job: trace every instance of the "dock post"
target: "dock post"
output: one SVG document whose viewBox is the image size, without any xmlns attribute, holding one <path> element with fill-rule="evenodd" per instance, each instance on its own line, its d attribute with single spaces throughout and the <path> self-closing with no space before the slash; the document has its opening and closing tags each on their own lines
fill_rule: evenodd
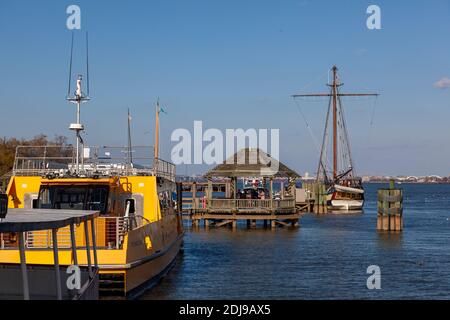
<svg viewBox="0 0 450 320">
<path fill-rule="evenodd" d="M 231 191 L 230 182 L 228 179 L 225 183 L 225 198 L 227 199 L 231 198 Z"/>
<path fill-rule="evenodd" d="M 275 219 L 272 219 L 271 222 L 271 229 L 275 229 L 276 227 L 276 223 Z"/>
<path fill-rule="evenodd" d="M 378 201 L 377 226 L 377 230 L 382 231 L 403 231 L 403 204 L 402 206 L 403 198 L 403 189 L 395 189 L 395 185 L 393 180 L 391 180 L 389 189 L 378 189 Z"/>
<path fill-rule="evenodd" d="M 23 296 L 24 300 L 30 300 L 29 287 L 29 286 L 26 261 L 25 248 L 25 243 L 24 234 L 23 232 L 19 232 L 19 246 L 20 256 L 21 268 L 22 276 Z"/>
<path fill-rule="evenodd" d="M 319 183 L 317 182 L 313 184 L 314 192 L 314 200 L 315 208 L 314 212 L 317 214 L 320 213 L 320 192 Z"/>
<path fill-rule="evenodd" d="M 232 227 L 233 231 L 237 229 L 237 220 L 235 219 L 233 219 L 232 223 Z"/>
<path fill-rule="evenodd" d="M 196 182 L 194 181 L 191 186 L 191 190 L 192 196 L 191 198 L 192 202 L 191 207 L 193 211 L 194 212 L 195 212 L 197 208 L 196 203 L 197 189 Z"/>
<path fill-rule="evenodd" d="M 176 185 L 176 189 L 177 199 L 176 197 L 177 212 L 180 214 L 182 214 L 183 210 L 183 187 L 181 182 L 177 182 Z"/>
</svg>

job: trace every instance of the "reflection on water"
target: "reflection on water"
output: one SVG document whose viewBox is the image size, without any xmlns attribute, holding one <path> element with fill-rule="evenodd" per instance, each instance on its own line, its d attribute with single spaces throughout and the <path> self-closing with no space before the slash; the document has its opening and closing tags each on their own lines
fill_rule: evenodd
<svg viewBox="0 0 450 320">
<path fill-rule="evenodd" d="M 386 249 L 401 249 L 403 237 L 403 233 L 401 232 L 393 232 L 379 231 L 381 232 L 377 232 L 378 237 L 378 242 L 380 246 Z"/>
<path fill-rule="evenodd" d="M 329 210 L 328 209 L 327 214 L 331 214 L 331 215 L 335 214 L 342 215 L 360 215 L 364 213 L 364 211 L 362 210 Z"/>
<path fill-rule="evenodd" d="M 405 191 L 404 231 L 400 233 L 376 232 L 376 191 L 381 185 L 366 185 L 366 202 L 364 212 L 359 214 L 352 213 L 343 215 L 331 214 L 317 216 L 310 214 L 303 216 L 299 228 L 279 228 L 274 232 L 261 226 L 256 229 L 246 229 L 246 223 L 240 223 L 236 232 L 228 228 L 188 229 L 186 233 L 184 254 L 179 257 L 175 266 L 163 280 L 150 292 L 144 295 L 143 299 L 373 299 L 413 298 L 430 299 L 450 299 L 450 185 L 402 185 Z M 382 290 L 368 290 L 366 286 L 367 275 L 366 270 L 369 265 L 378 265 L 381 269 Z"/>
</svg>

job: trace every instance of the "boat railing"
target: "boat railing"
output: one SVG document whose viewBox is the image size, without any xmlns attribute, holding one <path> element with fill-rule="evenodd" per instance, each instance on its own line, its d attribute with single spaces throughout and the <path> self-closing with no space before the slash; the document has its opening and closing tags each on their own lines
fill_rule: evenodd
<svg viewBox="0 0 450 320">
<path fill-rule="evenodd" d="M 141 222 L 138 217 L 97 217 L 94 222 L 95 228 L 97 247 L 99 249 L 122 249 L 124 236 L 129 232 L 131 228 L 139 226 Z M 25 247 L 28 249 L 53 249 L 52 233 L 51 230 L 40 230 L 38 231 L 30 231 L 25 233 Z M 59 228 L 57 233 L 58 249 L 71 249 L 70 227 Z M 18 239 L 16 234 L 4 233 L 0 233 L 0 249 L 17 249 L 18 243 Z M 78 247 L 83 247 L 85 244 L 85 237 L 83 224 L 75 228 L 75 234 Z"/>
<path fill-rule="evenodd" d="M 161 176 L 165 178 L 170 180 L 175 181 L 176 172 L 176 168 L 174 164 L 164 160 L 157 158 L 155 158 L 154 165 L 154 169 L 157 176 Z"/>
<path fill-rule="evenodd" d="M 120 176 L 129 175 L 143 175 L 162 176 L 168 179 L 175 181 L 175 165 L 167 161 L 153 157 L 153 147 L 147 146 L 133 146 L 131 151 L 126 147 L 98 146 L 84 147 L 83 156 L 78 166 L 78 171 L 80 176 L 109 176 L 116 175 Z M 56 176 L 73 175 L 76 169 L 76 156 L 75 147 L 70 146 L 18 146 L 16 149 L 15 159 L 13 167 L 13 175 L 20 176 L 29 176 L 33 175 L 42 176 L 52 175 Z"/>
</svg>

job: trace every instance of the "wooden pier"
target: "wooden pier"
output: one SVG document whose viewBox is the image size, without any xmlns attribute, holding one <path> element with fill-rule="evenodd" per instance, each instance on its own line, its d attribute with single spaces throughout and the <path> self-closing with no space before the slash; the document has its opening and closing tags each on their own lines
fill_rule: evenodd
<svg viewBox="0 0 450 320">
<path fill-rule="evenodd" d="M 193 182 L 183 183 L 181 189 L 185 192 L 189 192 L 192 196 L 182 198 L 181 203 L 184 219 L 191 220 L 194 227 L 200 226 L 202 221 L 205 227 L 213 226 L 217 227 L 226 226 L 236 228 L 239 220 L 246 221 L 248 227 L 256 227 L 259 220 L 265 227 L 269 226 L 273 228 L 277 226 L 299 226 L 299 219 L 301 214 L 298 210 L 295 195 L 295 182 L 299 175 L 294 171 L 258 149 L 243 149 L 225 162 L 212 169 L 204 175 L 206 182 Z M 255 187 L 255 192 L 259 190 L 261 194 L 259 198 L 251 197 L 241 198 L 243 193 L 238 188 L 238 179 L 245 179 L 257 176 L 261 181 L 259 189 Z M 278 197 L 274 197 L 273 183 L 275 179 L 282 179 L 286 184 L 286 188 L 283 181 Z M 267 164 L 273 165 L 275 161 L 278 170 L 273 172 L 268 169 Z M 249 163 L 249 159 L 254 159 L 258 161 L 262 158 L 263 162 Z M 218 197 L 214 196 L 214 192 L 222 192 L 224 196 Z"/>
</svg>

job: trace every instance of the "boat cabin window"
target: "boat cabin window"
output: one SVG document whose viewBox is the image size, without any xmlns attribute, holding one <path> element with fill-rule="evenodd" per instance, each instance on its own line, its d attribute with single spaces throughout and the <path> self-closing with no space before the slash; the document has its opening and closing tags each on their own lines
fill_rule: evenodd
<svg viewBox="0 0 450 320">
<path fill-rule="evenodd" d="M 94 186 L 90 185 L 80 186 L 61 186 L 54 185 L 50 186 L 41 186 L 37 206 L 38 208 L 47 209 L 58 209 L 81 210 L 92 210 L 99 211 L 103 214 L 107 213 L 108 186 Z"/>
</svg>

